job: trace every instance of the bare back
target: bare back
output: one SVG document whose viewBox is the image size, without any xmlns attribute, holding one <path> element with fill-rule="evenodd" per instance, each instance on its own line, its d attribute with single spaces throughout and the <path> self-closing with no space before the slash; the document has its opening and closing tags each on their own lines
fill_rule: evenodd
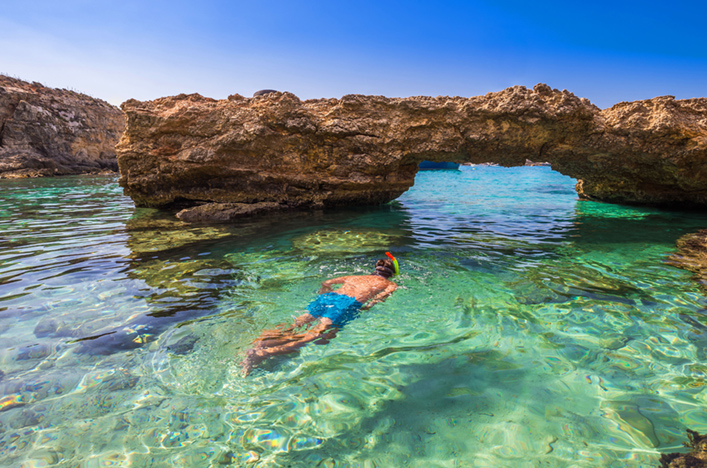
<svg viewBox="0 0 707 468">
<path fill-rule="evenodd" d="M 392 293 L 398 286 L 391 281 L 378 275 L 361 275 L 359 276 L 344 276 L 328 280 L 322 283 L 322 287 L 319 293 L 332 292 L 356 298 L 357 301 L 363 304 L 372 299 L 378 302 L 384 299 Z M 342 284 L 337 290 L 331 287 L 336 284 Z"/>
</svg>

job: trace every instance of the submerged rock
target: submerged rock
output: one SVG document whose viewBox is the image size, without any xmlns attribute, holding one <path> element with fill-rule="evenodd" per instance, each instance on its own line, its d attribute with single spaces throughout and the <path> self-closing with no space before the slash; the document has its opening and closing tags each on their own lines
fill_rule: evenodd
<svg viewBox="0 0 707 468">
<path fill-rule="evenodd" d="M 176 343 L 168 345 L 167 348 L 169 351 L 177 355 L 184 355 L 192 351 L 192 350 L 198 341 L 197 337 L 193 335 L 187 335 L 178 340 Z"/>
<path fill-rule="evenodd" d="M 660 468 L 707 468 L 707 437 L 687 428 L 689 442 L 683 444 L 692 450 L 690 453 L 677 453 L 663 454 L 660 459 Z"/>
<path fill-rule="evenodd" d="M 115 146 L 125 125 L 125 119 L 121 110 L 104 101 L 72 91 L 49 88 L 35 82 L 31 83 L 0 75 L 0 178 L 14 178 L 109 172 L 117 171 Z"/>
<path fill-rule="evenodd" d="M 126 226 L 129 235 L 128 242 L 132 258 L 136 258 L 149 255 L 148 259 L 159 252 L 176 251 L 192 244 L 196 244 L 222 238 L 229 235 L 226 226 L 207 226 L 189 225 L 175 218 L 157 210 L 150 210 L 150 212 L 137 214 L 127 221 Z"/>
<path fill-rule="evenodd" d="M 696 232 L 685 235 L 678 239 L 676 243 L 678 251 L 667 259 L 667 263 L 694 273 L 694 279 L 699 282 L 707 292 L 707 229 Z"/>
<path fill-rule="evenodd" d="M 265 202 L 259 203 L 212 203 L 185 209 L 178 212 L 176 216 L 182 221 L 193 223 L 196 222 L 229 222 L 233 220 L 244 216 L 288 209 L 293 208 L 285 204 Z"/>
<path fill-rule="evenodd" d="M 40 412 L 39 414 L 31 409 L 24 408 L 13 418 L 9 420 L 9 426 L 14 429 L 19 429 L 24 428 L 30 426 L 37 426 L 44 419 L 44 415 Z"/>
<path fill-rule="evenodd" d="M 53 336 L 71 336 L 71 333 L 64 333 L 67 329 L 66 325 L 64 322 L 52 317 L 42 317 L 34 328 L 34 335 L 38 338 L 43 338 Z"/>
<path fill-rule="evenodd" d="M 15 358 L 17 361 L 30 360 L 37 360 L 46 358 L 57 350 L 61 348 L 61 346 L 53 345 L 45 343 L 35 344 L 28 346 L 21 347 L 15 352 L 17 353 Z"/>
<path fill-rule="evenodd" d="M 293 248 L 307 252 L 325 253 L 336 252 L 360 252 L 371 251 L 378 252 L 386 250 L 391 245 L 395 245 L 398 240 L 397 236 L 393 235 L 381 230 L 365 229 L 349 230 L 337 229 L 323 229 L 315 232 L 302 235 L 293 239 Z"/>
<path fill-rule="evenodd" d="M 131 374 L 130 372 L 124 369 L 119 369 L 118 371 L 104 378 L 102 382 L 97 386 L 98 390 L 105 391 L 115 391 L 129 389 L 133 388 L 138 383 L 139 377 Z"/>
</svg>

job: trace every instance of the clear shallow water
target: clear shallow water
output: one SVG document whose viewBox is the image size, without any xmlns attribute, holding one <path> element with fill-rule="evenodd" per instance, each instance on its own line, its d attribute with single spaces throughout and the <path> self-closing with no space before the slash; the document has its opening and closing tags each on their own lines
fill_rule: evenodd
<svg viewBox="0 0 707 468">
<path fill-rule="evenodd" d="M 707 432 L 704 295 L 686 272 L 663 264 L 679 236 L 706 227 L 704 216 L 576 201 L 572 180 L 543 168 L 465 168 L 461 171 L 420 172 L 415 187 L 396 201 L 381 208 L 296 214 L 247 220 L 236 226 L 187 226 L 155 210 L 135 209 L 111 177 L 0 181 L 0 466 L 137 466 L 141 467 L 266 466 L 414 466 L 537 467 L 656 466 L 660 453 L 680 448 L 686 427 Z M 323 279 L 336 275 L 366 273 L 386 249 L 394 252 L 401 262 L 400 290 L 350 324 L 327 346 L 312 345 L 287 358 L 272 359 L 244 380 L 238 365 L 251 341 L 262 331 L 301 313 Z"/>
</svg>

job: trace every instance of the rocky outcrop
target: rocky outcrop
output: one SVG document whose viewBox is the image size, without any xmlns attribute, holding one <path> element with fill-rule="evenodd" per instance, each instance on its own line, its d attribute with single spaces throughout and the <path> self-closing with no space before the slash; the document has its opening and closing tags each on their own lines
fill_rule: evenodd
<svg viewBox="0 0 707 468">
<path fill-rule="evenodd" d="M 551 162 L 553 169 L 578 179 L 578 193 L 583 197 L 625 203 L 707 206 L 707 99 L 675 100 L 671 96 L 620 104 L 602 111 L 584 98 L 540 84 L 531 89 L 519 86 L 477 97 L 429 97 L 387 98 L 380 96 L 349 95 L 341 98 L 302 101 L 292 94 L 279 92 L 251 98 L 234 95 L 225 100 L 214 100 L 194 94 L 169 97 L 147 102 L 127 101 L 121 106 L 128 116 L 127 127 L 117 147 L 122 186 L 139 206 L 200 205 L 207 203 L 271 203 L 280 208 L 370 204 L 393 200 L 413 185 L 419 162 L 424 160 L 500 164 L 506 166 L 524 165 L 526 160 Z"/>
<path fill-rule="evenodd" d="M 38 83 L 31 83 L 0 75 L 0 178 L 47 176 L 117 171 L 115 146 L 124 128 L 125 120 L 123 113 L 117 108 L 101 100 L 82 94 L 66 90 L 47 88 Z"/>
</svg>

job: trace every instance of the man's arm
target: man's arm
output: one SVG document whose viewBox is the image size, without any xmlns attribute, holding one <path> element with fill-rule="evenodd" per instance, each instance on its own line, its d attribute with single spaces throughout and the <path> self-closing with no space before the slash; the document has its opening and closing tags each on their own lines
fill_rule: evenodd
<svg viewBox="0 0 707 468">
<path fill-rule="evenodd" d="M 340 284 L 344 282 L 346 277 L 337 277 L 339 278 L 335 278 L 324 281 L 321 285 L 321 287 L 319 291 L 319 294 L 323 294 L 328 292 L 332 292 L 333 290 L 331 286 L 335 284 Z"/>
<path fill-rule="evenodd" d="M 397 289 L 397 285 L 393 284 L 390 284 L 382 291 L 376 295 L 365 305 L 360 310 L 367 310 L 371 308 L 375 304 L 383 301 L 389 296 Z"/>
</svg>

